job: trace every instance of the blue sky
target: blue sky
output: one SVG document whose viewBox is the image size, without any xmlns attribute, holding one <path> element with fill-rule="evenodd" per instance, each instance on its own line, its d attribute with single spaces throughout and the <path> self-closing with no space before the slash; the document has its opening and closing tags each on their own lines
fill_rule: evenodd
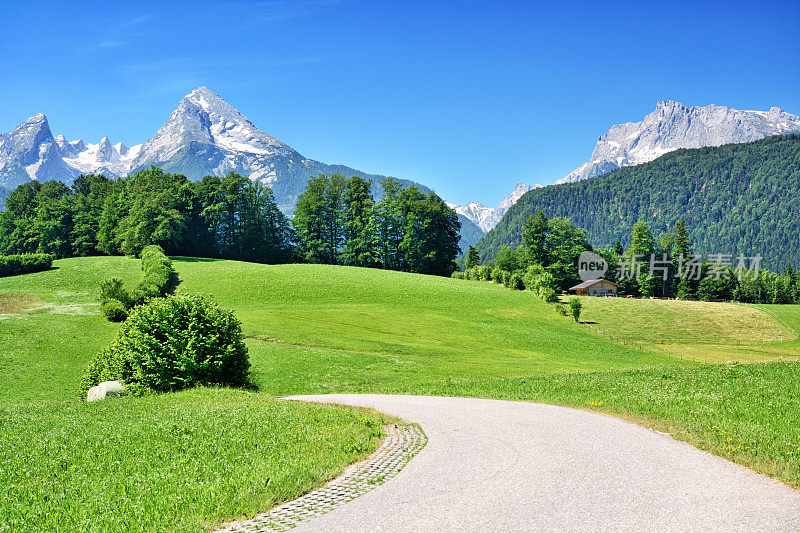
<svg viewBox="0 0 800 533">
<path fill-rule="evenodd" d="M 342 163 L 366 171 L 408 178 L 430 185 L 451 202 L 495 205 L 518 182 L 550 184 L 587 159 L 598 137 L 615 123 L 639 120 L 665 98 L 693 105 L 721 104 L 743 109 L 767 109 L 774 105 L 800 115 L 800 2 L 527 2 L 323 0 L 244 2 L 1 2 L 2 37 L 0 47 L 0 131 L 8 131 L 33 113 L 45 112 L 55 133 L 96 143 L 103 134 L 129 145 L 148 139 L 164 123 L 182 96 L 201 85 L 208 85 L 258 126 L 311 158 L 330 163 Z"/>
</svg>

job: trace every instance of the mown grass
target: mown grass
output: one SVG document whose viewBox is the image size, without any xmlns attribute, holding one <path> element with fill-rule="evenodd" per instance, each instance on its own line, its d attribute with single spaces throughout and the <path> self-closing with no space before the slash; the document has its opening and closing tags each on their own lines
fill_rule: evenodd
<svg viewBox="0 0 800 533">
<path fill-rule="evenodd" d="M 179 260 L 173 262 L 182 280 L 180 290 L 208 293 L 223 305 L 234 310 L 242 322 L 255 368 L 257 382 L 262 390 L 278 394 L 342 390 L 397 385 L 409 386 L 457 376 L 479 378 L 681 364 L 678 359 L 619 345 L 555 313 L 551 307 L 527 292 L 512 291 L 495 284 L 370 269 L 316 265 L 263 265 L 225 261 L 184 262 Z"/>
<path fill-rule="evenodd" d="M 89 404 L 73 402 L 0 408 L 0 487 L 0 531 L 203 531 L 237 517 L 249 517 L 308 491 L 338 474 L 344 467 L 370 453 L 377 445 L 385 418 L 374 412 L 281 401 L 253 392 L 219 389 L 197 389 L 178 393 L 139 398 L 125 397 Z"/>
<path fill-rule="evenodd" d="M 800 306 L 759 306 L 693 301 L 582 297 L 583 309 L 581 319 L 615 338 L 680 358 L 704 362 L 752 362 L 782 360 L 800 355 L 800 341 L 795 333 L 786 327 Z M 782 314 L 790 313 L 785 320 L 769 315 L 774 310 Z"/>
<path fill-rule="evenodd" d="M 119 277 L 132 285 L 141 275 L 139 260 L 120 257 L 98 258 L 76 258 L 55 261 L 53 270 L 10 277 L 0 278 L 0 302 L 26 302 L 0 309 L 0 405 L 60 400 L 74 397 L 84 368 L 93 355 L 110 342 L 119 326 L 106 321 L 99 313 L 98 285 L 103 278 L 113 276 Z"/>
</svg>

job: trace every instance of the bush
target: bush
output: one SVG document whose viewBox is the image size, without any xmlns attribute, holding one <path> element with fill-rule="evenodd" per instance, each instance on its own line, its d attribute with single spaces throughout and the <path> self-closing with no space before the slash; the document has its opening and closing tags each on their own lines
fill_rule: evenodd
<svg viewBox="0 0 800 533">
<path fill-rule="evenodd" d="M 523 281 L 526 289 L 531 291 L 538 296 L 544 301 L 549 303 L 557 300 L 555 289 L 555 281 L 553 275 L 545 270 L 539 265 L 532 265 L 526 270 L 523 277 Z"/>
<path fill-rule="evenodd" d="M 100 284 L 100 292 L 101 302 L 105 302 L 107 300 L 114 300 L 122 304 L 126 309 L 130 307 L 130 298 L 120 278 L 113 277 L 102 280 Z"/>
<path fill-rule="evenodd" d="M 54 256 L 50 254 L 19 254 L 15 255 L 0 256 L 0 277 L 4 277 L 49 270 L 52 266 Z"/>
<path fill-rule="evenodd" d="M 515 290 L 524 290 L 525 287 L 523 281 L 523 277 L 520 271 L 516 271 L 506 276 L 505 285 L 509 288 Z"/>
<path fill-rule="evenodd" d="M 566 317 L 569 315 L 562 305 L 556 303 L 553 307 L 555 312 L 560 315 Z"/>
<path fill-rule="evenodd" d="M 457 279 L 465 279 L 464 272 L 456 270 L 451 275 L 452 278 Z"/>
<path fill-rule="evenodd" d="M 172 267 L 171 261 L 165 254 L 162 248 L 156 245 L 144 246 L 141 255 L 141 267 L 144 273 L 142 278 L 135 289 L 128 293 L 124 287 L 122 280 L 115 278 L 108 278 L 100 283 L 101 302 L 114 299 L 123 304 L 126 310 L 138 305 L 142 305 L 152 298 L 162 297 L 172 292 L 176 284 L 176 275 Z"/>
<path fill-rule="evenodd" d="M 111 298 L 102 300 L 101 309 L 102 314 L 110 321 L 115 322 L 122 322 L 128 317 L 126 306 L 119 300 Z"/>
<path fill-rule="evenodd" d="M 201 295 L 180 295 L 151 300 L 147 305 L 136 307 L 123 324 L 114 341 L 94 358 L 85 371 L 81 388 L 83 392 L 103 381 L 118 380 L 125 383 L 133 393 L 174 391 L 200 384 L 212 384 L 234 386 L 246 385 L 249 372 L 248 352 L 244 343 L 240 323 L 232 313 Z"/>
<path fill-rule="evenodd" d="M 477 279 L 484 281 L 491 281 L 491 271 L 490 267 L 486 266 L 476 266 L 477 274 Z"/>
<path fill-rule="evenodd" d="M 577 297 L 572 297 L 569 302 L 570 308 L 570 312 L 573 319 L 577 322 L 579 322 L 582 306 L 581 300 Z"/>
<path fill-rule="evenodd" d="M 148 245 L 143 248 L 141 255 L 141 265 L 144 275 L 131 295 L 132 305 L 139 305 L 145 303 L 148 299 L 164 296 L 174 290 L 175 276 L 171 261 L 165 254 L 162 248 L 156 245 Z"/>
<path fill-rule="evenodd" d="M 537 295 L 545 302 L 550 303 L 558 301 L 558 298 L 553 288 L 545 287 L 540 287 L 537 292 Z"/>
<path fill-rule="evenodd" d="M 494 282 L 502 284 L 503 282 L 503 271 L 500 267 L 496 267 L 492 269 L 491 274 L 491 278 Z"/>
</svg>

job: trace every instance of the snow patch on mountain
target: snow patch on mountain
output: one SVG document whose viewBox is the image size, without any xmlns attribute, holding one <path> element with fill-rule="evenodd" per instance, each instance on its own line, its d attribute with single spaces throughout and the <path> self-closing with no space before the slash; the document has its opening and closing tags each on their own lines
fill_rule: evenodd
<svg viewBox="0 0 800 533">
<path fill-rule="evenodd" d="M 93 173 L 102 173 L 113 176 L 127 176 L 131 169 L 133 163 L 141 148 L 141 144 L 129 148 L 121 142 L 116 144 L 112 145 L 107 137 L 103 137 L 99 143 L 93 144 L 86 144 L 81 140 L 73 141 L 65 144 L 63 141 L 59 142 L 59 138 L 63 140 L 63 135 L 56 138 L 62 148 L 64 156 L 64 162 L 84 174 Z"/>
<path fill-rule="evenodd" d="M 511 206 L 524 194 L 533 189 L 543 187 L 539 184 L 532 186 L 522 183 L 517 183 L 511 193 L 502 200 L 496 207 L 492 208 L 487 207 L 475 202 L 471 202 L 463 206 L 459 206 L 452 204 L 448 204 L 457 212 L 473 222 L 484 232 L 488 232 L 496 226 Z"/>
<path fill-rule="evenodd" d="M 711 105 L 700 107 L 692 107 L 673 101 L 662 101 L 657 104 L 656 109 L 641 121 L 614 125 L 597 142 L 590 159 L 556 183 L 573 182 L 591 178 L 621 167 L 649 162 L 671 151 L 682 148 L 694 148 L 755 141 L 769 136 L 800 132 L 800 118 L 774 106 L 768 111 L 743 111 L 723 106 Z"/>
</svg>

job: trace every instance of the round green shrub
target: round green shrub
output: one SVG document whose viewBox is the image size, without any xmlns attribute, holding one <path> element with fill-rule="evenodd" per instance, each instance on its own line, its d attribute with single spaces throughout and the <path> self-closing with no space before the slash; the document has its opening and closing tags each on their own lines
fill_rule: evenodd
<svg viewBox="0 0 800 533">
<path fill-rule="evenodd" d="M 578 297 L 574 297 L 569 300 L 570 312 L 573 319 L 577 322 L 579 322 L 581 313 L 582 307 L 581 299 Z"/>
<path fill-rule="evenodd" d="M 505 284 L 508 288 L 515 290 L 524 290 L 525 286 L 523 281 L 523 277 L 519 270 L 511 273 L 506 277 Z"/>
<path fill-rule="evenodd" d="M 247 384 L 250 364 L 239 321 L 232 312 L 224 309 L 214 302 L 200 295 L 176 295 L 152 300 L 145 305 L 134 308 L 111 344 L 99 353 L 86 369 L 82 384 L 82 392 L 103 381 L 118 380 L 126 384 L 134 393 L 175 391 L 201 384 L 240 386 Z"/>
<path fill-rule="evenodd" d="M 122 322 L 128 317 L 127 310 L 124 304 L 117 299 L 107 298 L 102 301 L 101 306 L 101 311 L 105 318 L 113 322 Z"/>
<path fill-rule="evenodd" d="M 496 267 L 491 270 L 491 280 L 497 283 L 503 284 L 503 272 L 504 272 L 501 268 L 497 267 Z"/>
</svg>

